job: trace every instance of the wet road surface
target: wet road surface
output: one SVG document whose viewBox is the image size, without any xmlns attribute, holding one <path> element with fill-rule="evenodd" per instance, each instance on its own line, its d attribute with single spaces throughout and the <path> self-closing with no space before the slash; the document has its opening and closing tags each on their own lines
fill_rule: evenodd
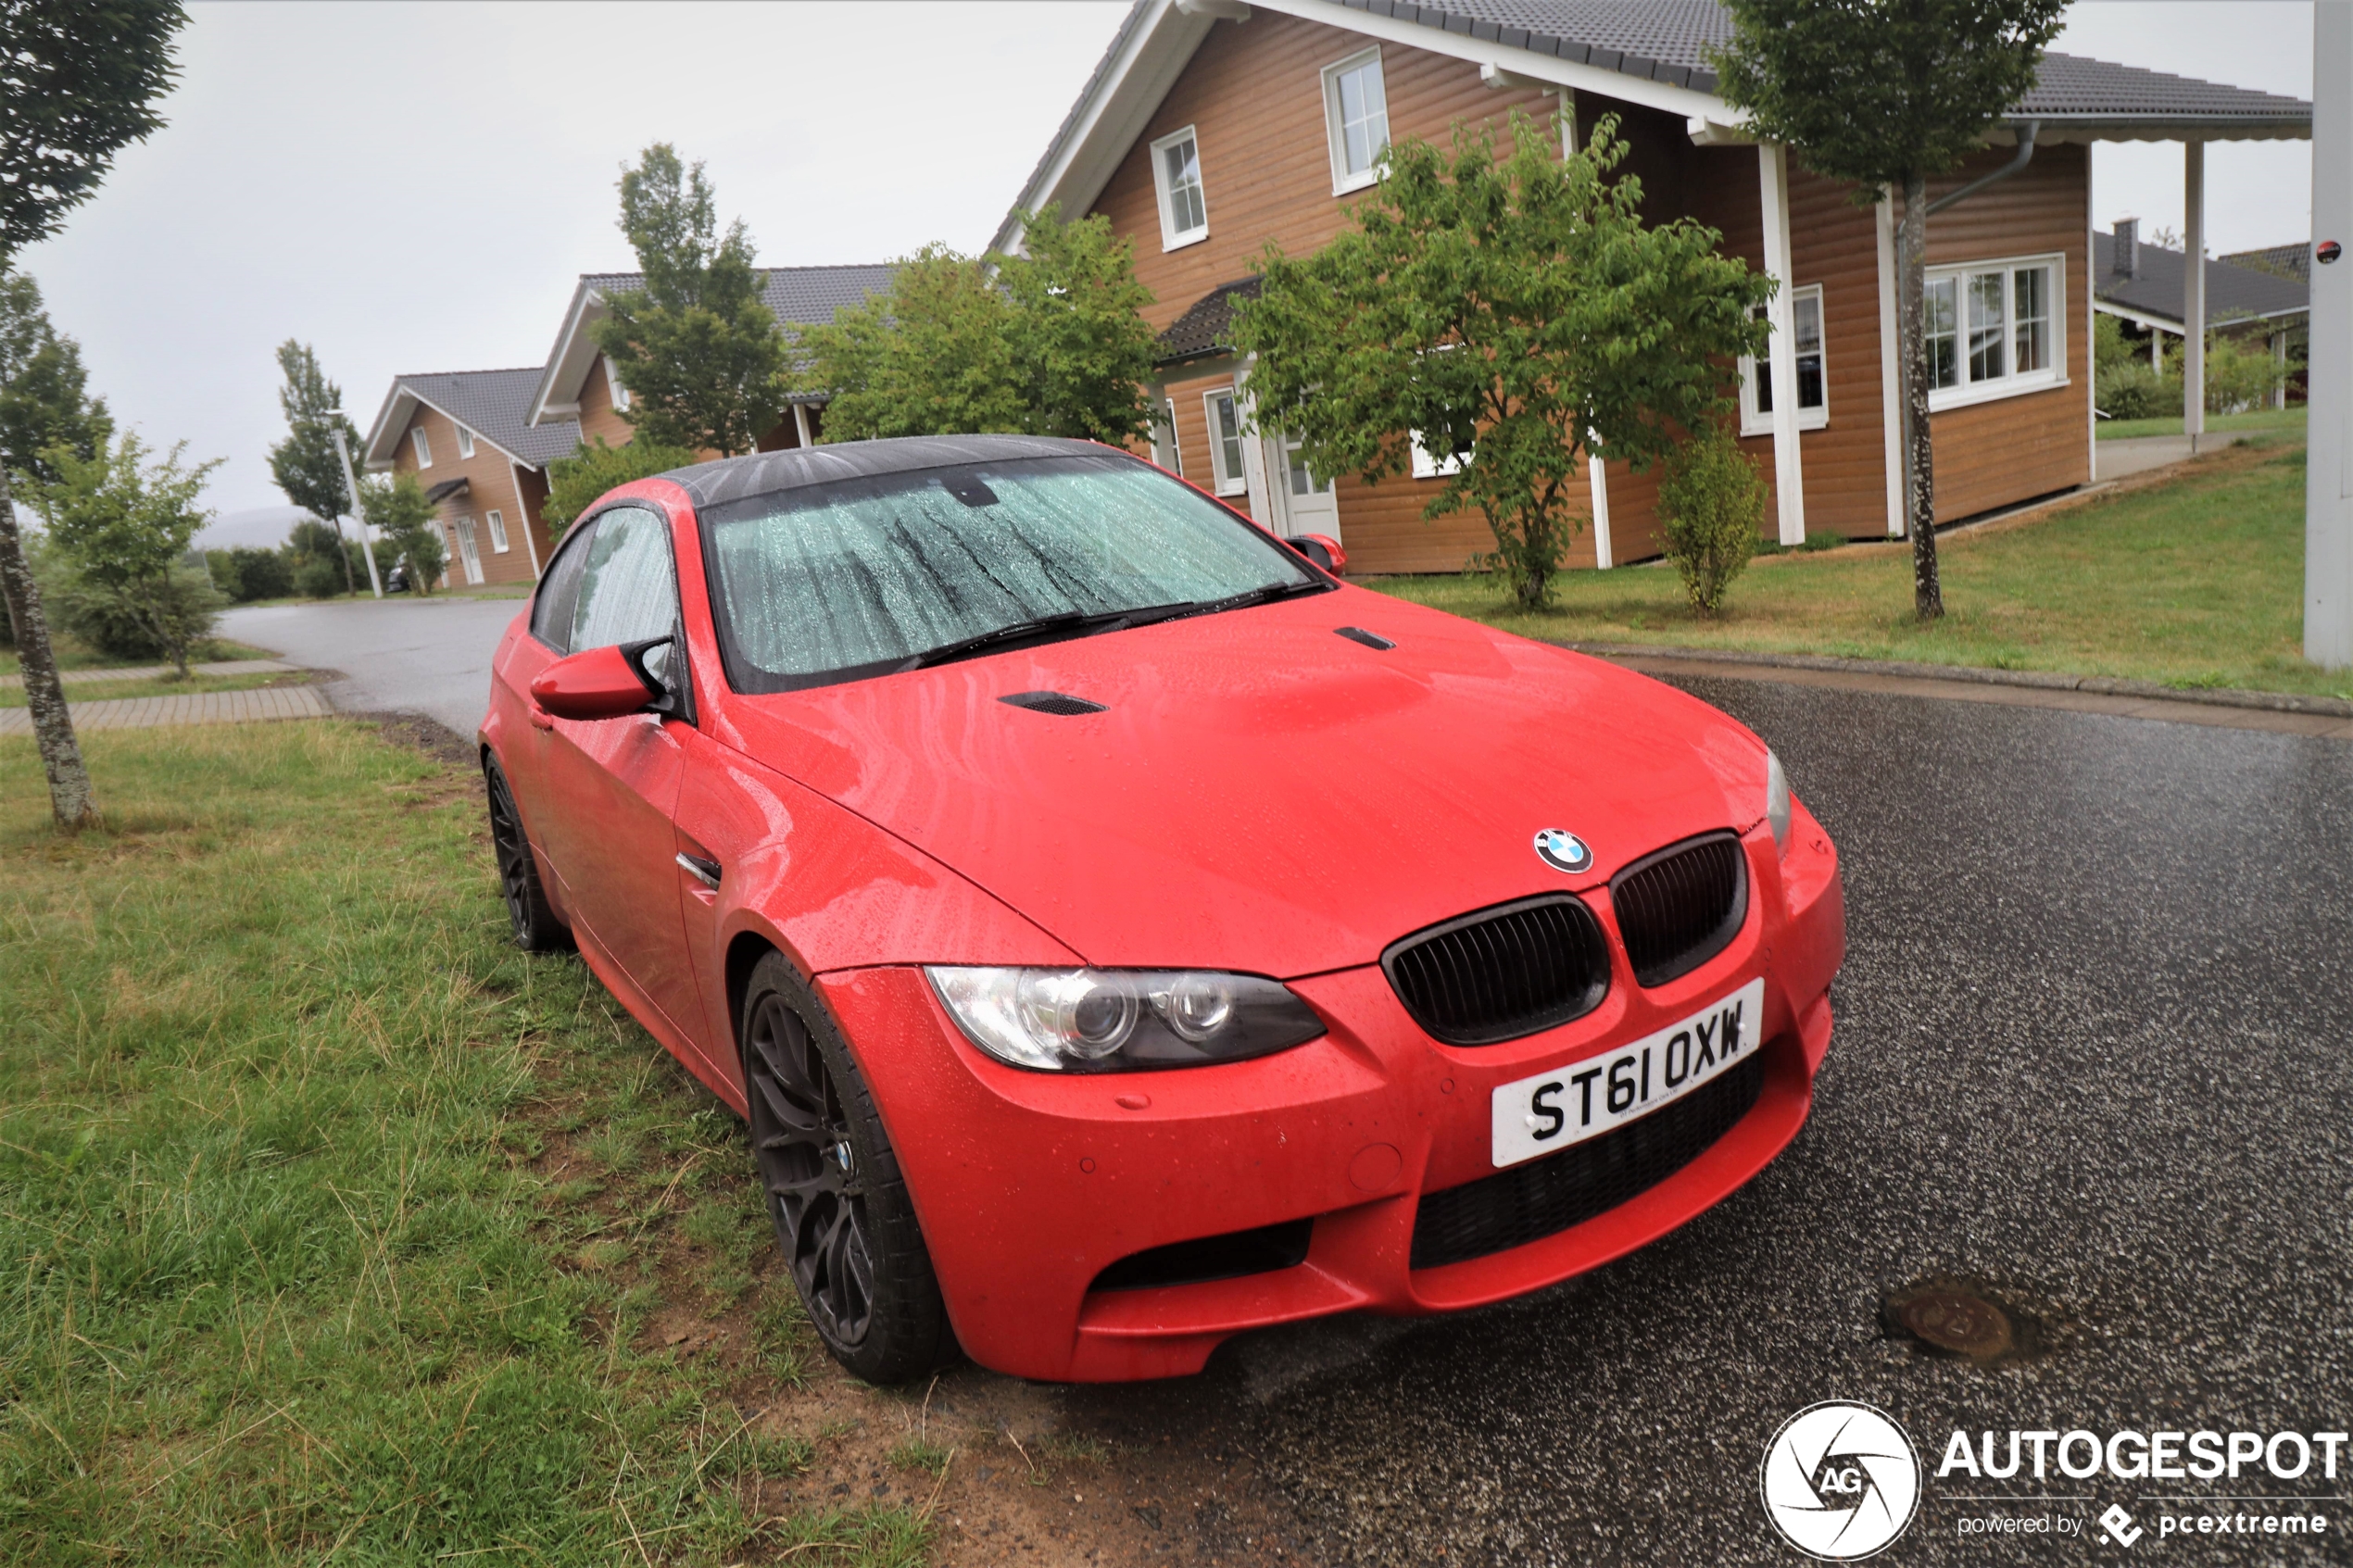
<svg viewBox="0 0 2353 1568">
<path fill-rule="evenodd" d="M 1773 744 L 1844 858 L 1851 954 L 1833 995 L 1838 1022 L 1808 1126 L 1771 1168 L 1721 1207 L 1645 1250 L 1539 1298 L 1447 1321 L 1317 1324 L 1229 1343 L 1201 1379 L 1154 1387 L 1072 1391 L 1071 1416 L 1142 1443 L 1240 1449 L 1290 1527 L 1287 1560 L 1339 1563 L 1796 1563 L 1758 1501 L 1758 1460 L 1781 1422 L 1816 1400 L 1863 1399 L 1894 1414 L 1922 1453 L 1922 1506 L 1884 1562 L 2068 1562 L 2162 1553 L 2218 1562 L 2353 1562 L 2353 1457 L 2289 1483 L 2249 1468 L 2237 1482 L 1933 1478 L 1953 1430 L 2010 1429 L 2346 1431 L 2353 1415 L 2353 745 L 2050 710 L 1880 696 L 1743 681 L 1679 682 L 1744 720 Z M 2042 1354 L 1994 1367 L 1933 1357 L 1881 1325 L 1888 1292 L 1944 1275 L 1975 1283 L 2040 1326 Z M 2157 1539 L 2154 1496 L 2301 1496 L 2334 1527 L 2321 1538 Z M 2057 1515 L 2082 1533 L 1963 1537 L 1963 1520 Z M 2150 1533 L 2134 1554 L 2102 1538 L 2096 1516 L 2119 1502 Z M 1272 1562 L 1271 1546 L 1227 1539 L 1187 1550 Z M 1969 1500 L 2024 1494 L 2062 1498 L 2018 1505 Z"/>
<path fill-rule="evenodd" d="M 233 609 L 221 615 L 220 634 L 236 641 L 272 650 L 299 664 L 335 671 L 343 677 L 325 685 L 330 701 L 345 711 L 422 713 L 464 737 L 473 736 L 486 709 L 491 659 L 507 626 L 525 607 L 525 601 L 443 596 L 422 599 L 405 595 L 379 600 L 353 599 Z"/>
</svg>

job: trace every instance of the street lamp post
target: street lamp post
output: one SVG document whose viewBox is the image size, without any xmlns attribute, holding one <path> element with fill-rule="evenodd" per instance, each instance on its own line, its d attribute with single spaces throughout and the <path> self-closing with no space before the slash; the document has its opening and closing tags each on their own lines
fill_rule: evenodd
<svg viewBox="0 0 2353 1568">
<path fill-rule="evenodd" d="M 2353 422 L 2353 262 L 2341 253 L 2353 240 L 2353 0 L 2315 0 L 2311 239 L 2314 248 L 2310 274 L 2304 648 L 2307 659 L 2328 669 L 2353 669 L 2353 444 L 2347 436 Z"/>
<path fill-rule="evenodd" d="M 342 429 L 333 430 L 333 438 L 345 475 L 356 530 L 359 536 L 374 597 L 382 599 L 384 595 L 357 484 L 355 473 Z"/>
</svg>

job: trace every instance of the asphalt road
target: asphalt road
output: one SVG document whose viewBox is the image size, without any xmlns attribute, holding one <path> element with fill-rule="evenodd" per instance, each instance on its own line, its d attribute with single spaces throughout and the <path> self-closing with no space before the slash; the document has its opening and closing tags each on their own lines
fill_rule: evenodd
<svg viewBox="0 0 2353 1568">
<path fill-rule="evenodd" d="M 365 598 L 233 609 L 221 616 L 221 635 L 279 653 L 295 662 L 340 673 L 325 689 L 330 700 L 346 711 L 419 713 L 430 717 L 462 736 L 473 736 L 487 705 L 490 663 L 501 634 L 525 605 L 522 600 L 400 595 L 380 601 Z"/>
<path fill-rule="evenodd" d="M 1819 1399 L 1865 1399 L 1897 1417 L 1932 1473 L 1954 1429 L 2347 1431 L 2353 1418 L 2353 744 L 2091 714 L 1733 681 L 1683 681 L 1770 740 L 1844 857 L 1851 953 L 1834 994 L 1838 1022 L 1808 1127 L 1771 1168 L 1718 1209 L 1640 1253 L 1542 1296 L 1479 1313 L 1413 1323 L 1353 1319 L 1236 1340 L 1199 1379 L 1058 1394 L 1065 1420 L 1122 1441 L 1127 1495 L 1151 1495 L 1158 1480 L 1232 1474 L 1246 1494 L 1153 1517 L 1146 1555 L 1340 1564 L 1796 1563 L 1758 1502 L 1758 1459 L 1784 1419 Z M 2353 1562 L 2353 1453 L 2336 1476 L 2204 1482 L 1926 1480 L 1919 1517 L 1879 1562 L 2044 1563 L 2158 1558 L 2225 1562 Z M 469 734 L 480 714 L 489 654 L 516 602 L 446 601 L 235 611 L 226 633 L 349 675 L 332 689 L 341 707 L 423 711 Z M 1931 1357 L 1881 1326 L 1887 1293 L 1932 1277 L 1975 1282 L 2035 1329 L 2039 1353 L 1994 1367 Z M 2300 1496 L 2333 1526 L 2320 1538 L 2161 1539 L 2152 1497 Z M 1961 1535 L 1963 1519 L 2064 1517 L 2082 1534 Z M 2151 1530 L 2132 1551 L 2100 1539 L 2095 1516 L 2116 1502 Z M 1963 1499 L 2056 1494 L 2024 1505 Z"/>
<path fill-rule="evenodd" d="M 1072 1415 L 1145 1444 L 1240 1450 L 1284 1512 L 1291 1559 L 1339 1564 L 1796 1563 L 1758 1501 L 1758 1461 L 1782 1421 L 1816 1400 L 1864 1399 L 1897 1417 L 1932 1474 L 1955 1428 L 2086 1430 L 2344 1431 L 2353 1426 L 2353 745 L 2061 711 L 1872 696 L 1743 681 L 1683 682 L 1765 734 L 1843 853 L 1852 948 L 1834 995 L 1838 1022 L 1808 1127 L 1771 1168 L 1719 1209 L 1643 1251 L 1532 1300 L 1404 1328 L 1360 1322 L 1231 1343 L 1191 1385 L 1072 1393 Z M 2206 1562 L 2353 1562 L 2353 1454 L 2336 1478 L 2224 1482 L 1926 1480 L 1920 1512 L 1884 1562 L 2070 1562 L 2153 1555 Z M 2043 1354 L 1991 1368 L 1931 1357 L 1881 1326 L 1888 1292 L 1938 1275 L 1974 1280 L 2043 1329 Z M 2159 1540 L 2154 1496 L 2322 1495 L 2334 1529 L 2322 1539 Z M 2065 1513 L 2082 1535 L 1961 1536 L 1963 1519 Z M 2095 1519 L 2118 1502 L 2151 1531 L 2133 1553 L 2100 1538 Z M 2070 1500 L 2002 1506 L 1957 1499 L 2057 1493 Z"/>
</svg>

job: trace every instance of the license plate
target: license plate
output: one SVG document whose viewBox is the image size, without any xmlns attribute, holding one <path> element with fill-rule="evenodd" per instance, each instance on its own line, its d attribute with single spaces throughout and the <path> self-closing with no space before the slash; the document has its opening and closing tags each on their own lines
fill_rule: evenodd
<svg viewBox="0 0 2353 1568">
<path fill-rule="evenodd" d="M 1615 1050 L 1498 1086 L 1491 1097 L 1491 1162 L 1498 1169 L 1554 1151 L 1620 1127 L 1690 1093 L 1755 1052 L 1763 1003 L 1763 982 L 1759 977 L 1680 1022 Z"/>
</svg>

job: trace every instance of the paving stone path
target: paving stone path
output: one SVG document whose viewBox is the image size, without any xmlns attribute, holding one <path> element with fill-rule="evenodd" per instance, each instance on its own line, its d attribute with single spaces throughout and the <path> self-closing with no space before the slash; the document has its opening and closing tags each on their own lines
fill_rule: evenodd
<svg viewBox="0 0 2353 1568">
<path fill-rule="evenodd" d="M 174 673 L 174 667 L 168 664 L 141 667 L 79 669 L 60 671 L 60 681 L 68 684 L 157 679 Z M 278 659 L 260 659 L 191 664 L 192 674 L 210 676 L 233 676 L 248 674 L 291 672 L 303 667 Z"/>
<path fill-rule="evenodd" d="M 240 722 L 332 717 L 334 711 L 316 686 L 301 685 L 73 703 L 69 706 L 76 732 L 193 724 Z M 0 709 L 0 736 L 31 734 L 30 710 L 21 708 Z"/>
</svg>

